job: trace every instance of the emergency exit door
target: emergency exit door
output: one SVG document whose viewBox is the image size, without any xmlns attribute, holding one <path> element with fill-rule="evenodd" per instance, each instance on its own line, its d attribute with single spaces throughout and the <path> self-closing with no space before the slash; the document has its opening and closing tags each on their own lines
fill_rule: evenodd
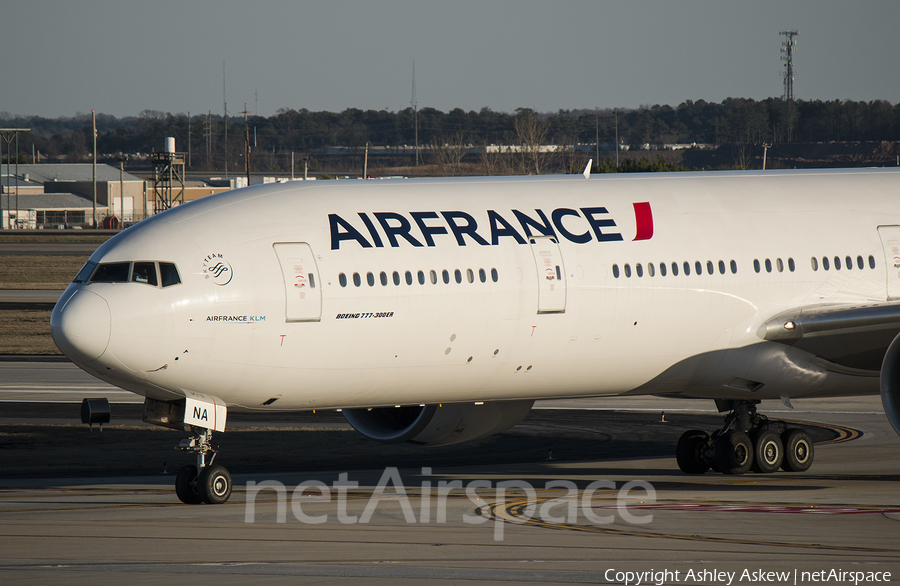
<svg viewBox="0 0 900 586">
<path fill-rule="evenodd" d="M 561 313 L 566 311 L 566 276 L 561 254 L 557 240 L 552 237 L 530 237 L 530 244 L 534 257 L 537 272 L 538 286 L 538 313 Z"/>
<path fill-rule="evenodd" d="M 285 290 L 285 314 L 287 322 L 308 321 L 319 321 L 321 316 L 322 297 L 321 290 L 321 285 L 314 256 L 308 243 L 275 243 L 273 246 L 281 267 Z"/>
<path fill-rule="evenodd" d="M 896 225 L 890 225 L 886 226 L 878 226 L 877 230 L 881 239 L 885 257 L 887 281 L 886 290 L 887 300 L 895 300 L 900 299 L 900 226 Z"/>
</svg>

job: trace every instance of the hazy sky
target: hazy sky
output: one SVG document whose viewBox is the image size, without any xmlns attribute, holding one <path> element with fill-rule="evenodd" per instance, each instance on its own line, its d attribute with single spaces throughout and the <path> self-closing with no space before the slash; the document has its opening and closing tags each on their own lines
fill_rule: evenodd
<svg viewBox="0 0 900 586">
<path fill-rule="evenodd" d="M 900 100 L 900 0 L 538 0 L 327 0 L 220 0 L 214 1 L 132 0 L 25 0 L 4 2 L 0 10 L 0 110 L 20 115 L 69 116 L 92 110 L 117 116 L 136 115 L 146 109 L 177 113 L 222 112 L 224 59 L 229 113 L 247 108 L 267 117 L 281 108 L 340 111 L 347 108 L 400 110 L 410 105 L 413 59 L 419 107 L 478 109 L 483 107 L 509 112 L 520 106 L 545 111 L 680 103 L 686 99 L 720 101 L 729 96 L 762 99 L 783 94 L 779 30 L 799 29 L 795 66 L 795 96 L 804 99 Z"/>
</svg>

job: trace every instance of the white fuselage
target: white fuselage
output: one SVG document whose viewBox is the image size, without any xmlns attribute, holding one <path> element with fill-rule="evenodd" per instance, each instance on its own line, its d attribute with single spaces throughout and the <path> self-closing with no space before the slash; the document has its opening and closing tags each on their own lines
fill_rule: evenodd
<svg viewBox="0 0 900 586">
<path fill-rule="evenodd" d="M 182 283 L 165 287 L 135 281 L 72 283 L 54 312 L 54 339 L 80 367 L 120 387 L 157 399 L 174 399 L 194 392 L 212 395 L 235 407 L 262 409 L 338 408 L 648 393 L 711 398 L 765 398 L 878 392 L 878 378 L 870 373 L 830 370 L 802 351 L 762 339 L 757 331 L 766 321 L 788 309 L 832 303 L 885 302 L 897 271 L 886 260 L 879 226 L 900 225 L 900 171 L 841 171 L 697 173 L 583 177 L 316 182 L 264 185 L 211 196 L 155 216 L 112 238 L 91 257 L 92 263 L 167 262 L 176 265 Z M 103 305 L 108 307 L 108 336 L 104 345 Z M 544 220 L 555 237 L 540 237 Z"/>
</svg>

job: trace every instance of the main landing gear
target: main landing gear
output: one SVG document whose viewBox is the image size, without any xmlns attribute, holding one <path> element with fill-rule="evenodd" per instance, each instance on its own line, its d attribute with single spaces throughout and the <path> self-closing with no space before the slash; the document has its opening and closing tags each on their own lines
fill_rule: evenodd
<svg viewBox="0 0 900 586">
<path fill-rule="evenodd" d="M 728 474 L 742 474 L 752 470 L 759 473 L 771 473 L 781 468 L 786 471 L 799 472 L 806 471 L 812 463 L 814 455 L 813 444 L 807 433 L 800 429 L 786 429 L 783 423 L 770 423 L 766 417 L 757 413 L 756 405 L 761 401 L 715 400 L 720 412 L 729 411 L 722 428 L 710 434 L 697 430 L 686 431 L 679 439 L 676 450 L 676 457 L 679 468 L 687 474 L 702 474 L 710 469 Z"/>
<path fill-rule="evenodd" d="M 228 500 L 232 491 L 232 481 L 229 472 L 222 466 L 213 464 L 217 452 L 213 447 L 211 442 L 212 430 L 203 428 L 192 427 L 192 436 L 181 441 L 176 448 L 197 454 L 197 465 L 185 465 L 177 474 L 175 482 L 176 494 L 181 501 L 186 504 L 222 504 Z"/>
</svg>

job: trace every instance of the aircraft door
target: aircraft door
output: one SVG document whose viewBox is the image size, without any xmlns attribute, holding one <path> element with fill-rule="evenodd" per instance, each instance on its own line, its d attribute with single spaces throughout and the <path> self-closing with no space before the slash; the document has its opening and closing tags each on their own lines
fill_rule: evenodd
<svg viewBox="0 0 900 586">
<path fill-rule="evenodd" d="M 287 322 L 308 321 L 320 321 L 322 303 L 321 284 L 318 274 L 314 256 L 309 243 L 275 243 L 273 246 L 281 267 L 285 289 L 285 313 Z"/>
<path fill-rule="evenodd" d="M 887 280 L 887 300 L 895 300 L 900 299 L 900 226 L 896 225 L 889 225 L 887 226 L 878 226 L 877 230 L 881 239 L 885 257 Z"/>
<path fill-rule="evenodd" d="M 531 246 L 537 271 L 538 287 L 538 308 L 537 313 L 564 313 L 566 308 L 566 276 L 558 243 L 556 238 L 547 236 L 531 237 L 529 241 Z"/>
</svg>

